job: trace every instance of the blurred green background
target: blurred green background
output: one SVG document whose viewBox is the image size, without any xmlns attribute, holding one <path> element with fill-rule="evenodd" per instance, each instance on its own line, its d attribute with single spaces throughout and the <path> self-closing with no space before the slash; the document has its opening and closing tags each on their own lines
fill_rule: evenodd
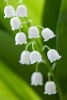
<svg viewBox="0 0 67 100">
<path fill-rule="evenodd" d="M 48 79 L 47 78 L 47 74 L 48 70 L 46 66 L 40 63 L 39 70 L 43 75 L 44 81 L 44 85 L 42 86 L 36 86 L 38 87 L 32 86 L 30 85 L 31 81 L 30 81 L 32 73 L 35 71 L 35 63 L 34 65 L 30 65 L 28 66 L 19 64 L 20 55 L 23 50 L 24 50 L 25 46 L 26 45 L 19 46 L 15 46 L 15 42 L 14 40 L 15 34 L 19 31 L 12 31 L 10 25 L 10 19 L 4 19 L 4 8 L 6 5 L 5 1 L 4 0 L 0 0 L 0 100 L 50 100 L 67 100 L 67 0 L 30 0 L 23 0 L 23 5 L 24 3 L 27 7 L 28 11 L 28 18 L 32 19 L 34 25 L 43 25 L 44 27 L 48 27 L 53 30 L 56 35 L 57 35 L 56 38 L 52 39 L 45 43 L 47 45 L 58 50 L 58 52 L 62 55 L 62 59 L 59 61 L 58 61 L 53 73 L 55 81 L 56 81 L 57 89 L 58 90 L 57 94 L 49 96 L 48 95 L 44 95 L 44 87 L 45 83 Z M 9 4 L 13 6 L 16 9 L 18 5 L 18 1 L 20 0 L 9 0 Z M 23 31 L 27 34 L 28 28 L 25 24 L 22 30 Z M 43 40 L 41 37 L 38 41 L 37 39 L 38 42 L 41 46 L 44 45 Z M 39 50 L 41 49 L 37 47 L 38 51 Z M 29 48 L 30 50 L 32 49 L 30 48 Z M 23 19 L 22 20 L 23 22 Z"/>
</svg>

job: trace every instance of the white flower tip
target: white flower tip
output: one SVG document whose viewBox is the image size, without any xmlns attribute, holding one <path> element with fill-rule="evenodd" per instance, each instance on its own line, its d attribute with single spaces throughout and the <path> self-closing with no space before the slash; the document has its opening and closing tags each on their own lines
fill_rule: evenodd
<svg viewBox="0 0 67 100">
<path fill-rule="evenodd" d="M 16 34 L 15 39 L 16 45 L 19 44 L 19 45 L 26 44 L 27 44 L 26 37 L 25 33 L 21 32 L 20 32 Z"/>
<path fill-rule="evenodd" d="M 33 37 L 29 35 L 28 38 L 31 38 L 29 39 L 34 38 L 39 38 L 41 36 Z"/>
<path fill-rule="evenodd" d="M 29 65 L 31 61 L 30 60 L 30 52 L 28 51 L 23 51 L 21 54 L 19 63 Z"/>
<path fill-rule="evenodd" d="M 12 31 L 15 31 L 14 27 L 13 29 L 12 27 Z"/>
<path fill-rule="evenodd" d="M 27 17 L 28 16 L 27 11 L 27 9 L 25 5 L 19 5 L 17 8 L 16 12 L 16 16 L 19 17 Z"/>
<path fill-rule="evenodd" d="M 37 51 L 32 51 L 30 54 L 31 64 L 38 62 L 42 62 L 42 58 L 41 54 Z"/>
<path fill-rule="evenodd" d="M 17 41 L 15 44 L 16 45 L 18 45 Z"/>
<path fill-rule="evenodd" d="M 57 35 L 52 35 L 54 36 L 49 39 L 48 37 L 48 39 L 44 39 L 44 42 L 46 42 L 52 38 L 53 38 Z"/>
<path fill-rule="evenodd" d="M 53 81 L 50 81 L 46 82 L 45 86 L 45 90 L 44 94 L 53 95 L 51 94 L 56 94 L 56 92 L 57 92 L 55 83 Z"/>
<path fill-rule="evenodd" d="M 55 61 L 60 59 L 61 58 L 61 54 L 60 56 L 59 54 L 55 49 L 51 49 L 47 52 L 47 56 L 51 63 Z"/>
<path fill-rule="evenodd" d="M 16 42 L 15 45 L 22 45 L 24 43 L 20 43 L 20 44 Z M 24 44 L 27 44 L 27 41 L 25 41 Z"/>
<path fill-rule="evenodd" d="M 57 93 L 56 89 L 53 93 L 44 92 L 44 94 L 53 95 L 51 94 L 56 94 Z"/>
<path fill-rule="evenodd" d="M 38 86 L 38 85 L 42 86 L 43 84 L 44 83 L 35 84 L 37 83 L 33 84 L 35 83 L 31 83 L 32 87 L 34 84 L 34 86 Z"/>
<path fill-rule="evenodd" d="M 31 26 L 29 29 L 28 34 L 30 35 L 27 37 L 32 38 L 36 38 L 41 37 L 39 35 L 39 31 L 37 27 L 35 26 Z"/>
<path fill-rule="evenodd" d="M 59 58 L 60 59 L 63 57 L 60 55 Z"/>
<path fill-rule="evenodd" d="M 6 16 L 3 17 L 6 18 Z"/>
<path fill-rule="evenodd" d="M 21 60 L 19 60 L 19 63 L 21 63 Z"/>
<path fill-rule="evenodd" d="M 6 6 L 4 9 L 4 13 L 7 18 L 11 18 L 11 17 L 15 16 L 15 12 L 14 8 L 10 5 Z"/>
<path fill-rule="evenodd" d="M 55 37 L 57 35 L 54 35 L 54 32 L 48 28 L 46 28 L 42 30 L 42 36 L 44 39 L 44 41 L 48 41 L 50 39 Z"/>
<path fill-rule="evenodd" d="M 13 17 L 15 18 L 11 18 L 10 23 L 10 24 L 12 28 L 12 30 L 15 30 L 20 29 L 21 25 L 21 20 L 17 17 Z"/>
<path fill-rule="evenodd" d="M 42 86 L 43 84 L 43 77 L 41 73 L 39 72 L 34 72 L 31 77 L 31 85 L 38 86 L 38 85 Z"/>
</svg>

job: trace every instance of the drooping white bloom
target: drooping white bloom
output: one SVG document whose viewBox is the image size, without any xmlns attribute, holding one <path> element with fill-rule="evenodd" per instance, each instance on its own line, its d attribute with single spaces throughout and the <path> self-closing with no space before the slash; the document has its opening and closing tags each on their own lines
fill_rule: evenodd
<svg viewBox="0 0 67 100">
<path fill-rule="evenodd" d="M 13 17 L 15 18 L 11 18 L 10 23 L 10 24 L 12 28 L 12 30 L 20 29 L 21 27 L 21 22 L 19 18 L 17 17 Z"/>
<path fill-rule="evenodd" d="M 57 92 L 55 83 L 53 81 L 50 81 L 46 82 L 45 86 L 45 90 L 44 94 L 53 95 L 51 94 L 56 94 L 56 92 Z"/>
<path fill-rule="evenodd" d="M 51 63 L 55 61 L 60 59 L 61 57 L 55 49 L 51 49 L 47 52 L 47 56 Z"/>
<path fill-rule="evenodd" d="M 20 32 L 16 34 L 15 39 L 15 44 L 18 45 L 19 44 L 20 45 L 24 43 L 25 45 L 27 43 L 26 39 L 26 35 L 22 32 Z"/>
<path fill-rule="evenodd" d="M 9 5 L 5 7 L 4 10 L 4 14 L 5 14 L 4 18 L 10 18 L 14 16 L 15 16 L 15 12 L 14 8 L 10 5 Z"/>
<path fill-rule="evenodd" d="M 44 61 L 42 59 L 42 58 L 41 54 L 37 51 L 32 51 L 30 54 L 31 65 L 32 64 L 38 62 Z"/>
<path fill-rule="evenodd" d="M 43 83 L 43 77 L 41 73 L 39 72 L 34 72 L 31 77 L 31 85 L 36 85 L 34 86 L 41 85 L 42 87 Z"/>
<path fill-rule="evenodd" d="M 24 64 L 29 65 L 31 61 L 30 60 L 30 52 L 28 51 L 23 51 L 21 54 L 19 63 L 20 62 L 22 64 Z"/>
<path fill-rule="evenodd" d="M 57 35 L 54 35 L 53 31 L 48 28 L 46 28 L 42 30 L 42 36 L 44 39 L 44 41 L 48 41 L 50 39 L 55 37 Z"/>
<path fill-rule="evenodd" d="M 39 35 L 39 31 L 37 27 L 35 26 L 31 26 L 28 31 L 29 36 L 27 37 L 32 38 L 36 38 L 41 37 Z"/>
<path fill-rule="evenodd" d="M 19 17 L 27 17 L 28 16 L 27 11 L 27 9 L 25 5 L 19 5 L 17 8 L 16 12 L 16 16 Z"/>
</svg>

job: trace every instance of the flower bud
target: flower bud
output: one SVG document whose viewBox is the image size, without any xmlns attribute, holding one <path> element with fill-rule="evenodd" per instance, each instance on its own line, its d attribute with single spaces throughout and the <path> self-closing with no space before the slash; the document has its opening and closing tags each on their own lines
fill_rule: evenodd
<svg viewBox="0 0 67 100">
<path fill-rule="evenodd" d="M 31 85 L 36 85 L 34 86 L 41 85 L 42 87 L 43 83 L 43 77 L 41 73 L 39 72 L 34 72 L 31 77 Z"/>
<path fill-rule="evenodd" d="M 60 59 L 61 57 L 56 50 L 52 49 L 51 49 L 47 52 L 47 56 L 51 63 L 55 61 Z"/>
<path fill-rule="evenodd" d="M 55 37 L 57 35 L 53 35 L 55 34 L 48 28 L 46 28 L 42 30 L 42 36 L 44 39 L 44 41 L 48 41 L 50 39 Z"/>
<path fill-rule="evenodd" d="M 38 62 L 42 62 L 43 61 L 42 58 L 41 54 L 37 51 L 32 51 L 30 54 L 31 65 L 32 64 Z"/>
<path fill-rule="evenodd" d="M 32 38 L 36 38 L 41 37 L 39 35 L 39 31 L 37 27 L 35 26 L 31 26 L 28 31 L 29 36 L 27 37 Z"/>
<path fill-rule="evenodd" d="M 15 37 L 15 41 L 16 43 L 14 44 L 18 45 L 19 44 L 20 45 L 24 43 L 25 45 L 27 43 L 26 39 L 26 35 L 22 32 L 18 32 L 20 33 L 17 33 Z"/>
<path fill-rule="evenodd" d="M 17 17 L 13 17 L 15 18 L 11 18 L 10 23 L 10 24 L 12 28 L 12 30 L 20 29 L 21 27 L 21 22 L 19 18 Z"/>
<path fill-rule="evenodd" d="M 28 13 L 27 15 L 27 9 L 25 5 L 19 5 L 17 8 L 16 12 L 16 16 L 19 17 L 27 17 Z"/>
<path fill-rule="evenodd" d="M 19 63 L 20 62 L 22 64 L 24 64 L 29 65 L 30 63 L 30 52 L 28 51 L 23 51 L 21 54 Z"/>
<path fill-rule="evenodd" d="M 45 90 L 44 94 L 53 95 L 51 94 L 56 94 L 56 92 L 57 92 L 55 83 L 53 81 L 50 81 L 46 82 L 45 86 Z"/>
<path fill-rule="evenodd" d="M 10 5 L 8 7 L 7 5 L 4 9 L 4 14 L 5 14 L 4 18 L 10 18 L 14 16 L 15 16 L 15 12 L 14 8 Z"/>
</svg>

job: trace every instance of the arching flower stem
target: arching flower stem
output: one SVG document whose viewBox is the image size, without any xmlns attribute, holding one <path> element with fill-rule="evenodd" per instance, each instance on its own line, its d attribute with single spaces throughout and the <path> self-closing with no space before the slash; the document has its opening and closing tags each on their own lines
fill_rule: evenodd
<svg viewBox="0 0 67 100">
<path fill-rule="evenodd" d="M 52 75 L 49 71 L 48 76 L 48 81 L 51 81 L 51 77 Z"/>
<path fill-rule="evenodd" d="M 39 25 L 37 25 L 37 27 L 42 29 L 43 31 L 44 27 L 40 25 Z"/>
<path fill-rule="evenodd" d="M 46 45 L 45 44 L 42 48 L 42 52 L 43 51 L 47 48 L 49 51 L 50 49 L 50 47 Z"/>
<path fill-rule="evenodd" d="M 28 27 L 33 26 L 33 24 L 32 20 L 27 18 L 26 16 L 25 19 L 27 23 Z"/>
<path fill-rule="evenodd" d="M 30 42 L 26 45 L 25 50 L 28 50 L 28 48 L 31 44 L 32 46 L 33 52 L 35 50 L 34 45 L 35 44 L 37 43 L 34 41 L 32 42 Z"/>
<path fill-rule="evenodd" d="M 36 63 L 36 70 L 35 68 L 36 72 L 38 72 L 38 67 L 40 63 L 46 64 L 44 63 L 47 63 L 43 60 L 42 62 Z"/>
</svg>

